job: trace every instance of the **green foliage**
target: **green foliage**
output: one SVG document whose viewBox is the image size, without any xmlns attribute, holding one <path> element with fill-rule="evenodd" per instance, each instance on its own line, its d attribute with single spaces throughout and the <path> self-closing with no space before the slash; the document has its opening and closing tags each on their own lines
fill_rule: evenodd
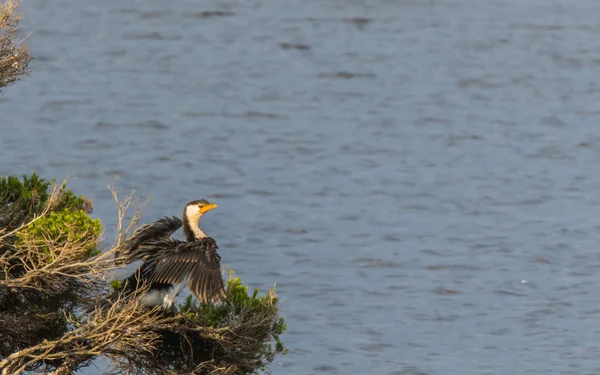
<svg viewBox="0 0 600 375">
<path fill-rule="evenodd" d="M 187 297 L 185 301 L 178 306 L 178 312 L 198 323 L 199 325 L 219 328 L 231 326 L 233 320 L 241 316 L 252 317 L 260 316 L 273 318 L 269 326 L 264 327 L 266 335 L 271 337 L 274 342 L 274 346 L 266 339 L 263 355 L 271 362 L 276 353 L 283 353 L 287 351 L 279 337 L 287 328 L 284 317 L 279 315 L 278 299 L 273 288 L 264 296 L 259 296 L 259 291 L 255 288 L 252 294 L 248 293 L 248 286 L 244 285 L 239 277 L 234 276 L 233 270 L 230 270 L 227 282 L 227 298 L 221 304 L 200 303 L 191 295 Z"/>
<path fill-rule="evenodd" d="M 51 185 L 55 183 L 55 180 L 47 181 L 34 173 L 31 176 L 23 175 L 21 181 L 17 176 L 0 177 L 0 207 L 7 206 L 18 205 L 18 208 L 26 210 L 28 214 L 39 213 L 48 202 L 49 197 L 48 190 Z M 57 211 L 67 210 L 71 211 L 78 210 L 86 210 L 87 206 L 84 196 L 77 196 L 69 189 L 65 190 L 64 183 L 61 187 L 56 206 L 53 209 Z"/>
<path fill-rule="evenodd" d="M 244 285 L 239 277 L 233 277 L 233 271 L 230 271 L 230 276 L 227 282 L 227 298 L 223 303 L 216 305 L 208 303 L 200 303 L 194 299 L 192 295 L 188 296 L 183 304 L 179 305 L 178 311 L 191 318 L 204 320 L 204 325 L 219 328 L 227 325 L 227 319 L 230 314 L 237 315 L 243 311 L 252 314 L 259 313 L 265 309 L 272 308 L 272 303 L 268 294 L 258 298 L 258 289 L 255 289 L 251 296 L 247 293 L 248 287 Z M 278 302 L 275 299 L 274 303 Z"/>
<path fill-rule="evenodd" d="M 53 212 L 37 220 L 17 233 L 17 239 L 14 244 L 18 246 L 30 241 L 44 249 L 44 243 L 51 241 L 55 243 L 61 243 L 84 244 L 87 256 L 94 256 L 98 255 L 102 252 L 96 248 L 96 244 L 101 232 L 101 228 L 100 219 L 93 219 L 81 210 L 71 212 L 67 210 L 57 212 Z"/>
<path fill-rule="evenodd" d="M 30 176 L 24 174 L 21 178 L 14 176 L 0 177 L 0 212 L 4 214 L 4 221 L 0 213 L 0 225 L 10 230 L 30 221 L 43 212 L 45 207 L 50 204 L 50 212 L 17 232 L 14 237 L 14 245 L 23 246 L 27 241 L 43 250 L 43 255 L 49 255 L 49 244 L 62 245 L 68 243 L 84 245 L 83 257 L 89 257 L 98 255 L 102 252 L 97 248 L 97 241 L 102 230 L 99 219 L 92 219 L 83 211 L 89 209 L 89 204 L 83 196 L 77 196 L 63 184 L 58 190 L 57 194 L 52 197 L 49 193 L 50 186 L 55 184 L 55 180 L 47 181 L 34 173 Z M 52 256 L 47 260 L 52 261 Z"/>
<path fill-rule="evenodd" d="M 80 195 L 81 196 L 76 196 L 71 190 L 67 189 L 61 194 L 59 202 L 55 210 L 67 210 L 71 211 L 78 210 L 86 210 L 86 202 L 84 196 Z"/>
<path fill-rule="evenodd" d="M 18 203 L 22 209 L 30 211 L 44 206 L 48 199 L 48 190 L 50 183 L 41 178 L 35 173 L 30 176 L 22 175 L 22 182 L 18 177 L 14 176 L 4 177 L 0 178 L 0 206 L 12 205 Z"/>
<path fill-rule="evenodd" d="M 61 336 L 68 330 L 65 316 L 70 315 L 88 296 L 89 289 L 67 273 L 43 273 L 43 277 L 38 276 L 26 277 L 32 269 L 41 269 L 53 262 L 78 262 L 100 254 L 98 240 L 102 229 L 99 219 L 93 219 L 87 215 L 91 204 L 81 196 L 75 196 L 64 184 L 57 186 L 54 180 L 48 181 L 33 173 L 32 175 L 0 177 L 0 235 L 0 254 L 4 258 L 0 270 L 0 280 L 25 280 L 31 285 L 42 286 L 42 289 L 27 287 L 7 287 L 0 285 L 0 358 L 23 348 L 37 344 L 43 340 L 51 340 Z"/>
<path fill-rule="evenodd" d="M 113 291 L 118 292 L 116 291 L 120 291 L 123 286 L 123 283 L 119 280 L 115 279 L 110 282 L 110 287 L 111 287 Z"/>
</svg>

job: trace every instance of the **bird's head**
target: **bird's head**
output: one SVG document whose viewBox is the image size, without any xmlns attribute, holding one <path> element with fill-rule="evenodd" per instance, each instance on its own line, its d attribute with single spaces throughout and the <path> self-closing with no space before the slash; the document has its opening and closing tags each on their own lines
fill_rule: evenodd
<svg viewBox="0 0 600 375">
<path fill-rule="evenodd" d="M 213 209 L 217 208 L 217 204 L 211 203 L 204 199 L 200 199 L 202 200 L 197 200 L 189 202 L 186 206 L 185 210 L 185 214 L 188 219 L 192 222 L 197 222 L 203 214 Z"/>
</svg>

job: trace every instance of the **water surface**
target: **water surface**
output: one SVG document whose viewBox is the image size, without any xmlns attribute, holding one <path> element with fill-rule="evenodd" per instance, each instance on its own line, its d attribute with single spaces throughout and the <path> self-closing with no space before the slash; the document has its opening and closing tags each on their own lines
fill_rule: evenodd
<svg viewBox="0 0 600 375">
<path fill-rule="evenodd" d="M 596 374 L 600 372 L 598 279 L 600 206 L 600 109 L 600 3 L 591 0 L 321 1 L 121 1 L 25 0 L 21 35 L 27 37 L 35 58 L 32 75 L 7 90 L 0 100 L 0 175 L 37 172 L 46 177 L 71 178 L 71 187 L 95 201 L 94 215 L 103 220 L 107 242 L 113 237 L 117 210 L 106 185 L 115 181 L 120 190 L 154 197 L 144 211 L 145 222 L 164 215 L 179 215 L 185 202 L 206 197 L 220 206 L 203 220 L 205 231 L 219 241 L 224 264 L 232 266 L 249 286 L 264 290 L 277 282 L 289 328 L 283 339 L 291 351 L 271 365 L 272 374 L 409 374 L 413 375 Z"/>
</svg>

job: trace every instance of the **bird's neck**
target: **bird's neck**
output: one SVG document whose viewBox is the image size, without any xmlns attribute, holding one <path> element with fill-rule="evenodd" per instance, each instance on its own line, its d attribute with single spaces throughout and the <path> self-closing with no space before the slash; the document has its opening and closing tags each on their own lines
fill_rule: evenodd
<svg viewBox="0 0 600 375">
<path fill-rule="evenodd" d="M 184 213 L 183 218 L 183 230 L 187 241 L 192 241 L 200 239 L 207 237 L 205 233 L 200 229 L 198 223 L 198 219 L 190 220 Z"/>
</svg>

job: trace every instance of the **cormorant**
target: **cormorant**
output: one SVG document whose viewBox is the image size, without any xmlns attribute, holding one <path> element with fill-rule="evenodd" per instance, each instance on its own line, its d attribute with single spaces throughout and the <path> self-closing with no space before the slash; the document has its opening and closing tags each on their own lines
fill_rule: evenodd
<svg viewBox="0 0 600 375">
<path fill-rule="evenodd" d="M 128 263 L 143 259 L 143 264 L 130 276 L 122 282 L 126 293 L 135 291 L 142 282 L 150 284 L 149 289 L 141 298 L 141 304 L 145 306 L 152 306 L 161 305 L 166 309 L 172 306 L 176 297 L 187 284 L 191 292 L 202 302 L 215 302 L 224 298 L 225 294 L 220 266 L 220 257 L 217 251 L 218 247 L 215 240 L 207 236 L 199 227 L 198 222 L 204 213 L 218 206 L 203 199 L 189 202 L 185 207 L 183 214 L 183 222 L 176 217 L 167 217 L 156 220 L 153 224 L 141 226 L 129 240 L 124 243 L 124 254 Z M 187 241 L 177 240 L 169 237 L 182 226 Z"/>
</svg>

